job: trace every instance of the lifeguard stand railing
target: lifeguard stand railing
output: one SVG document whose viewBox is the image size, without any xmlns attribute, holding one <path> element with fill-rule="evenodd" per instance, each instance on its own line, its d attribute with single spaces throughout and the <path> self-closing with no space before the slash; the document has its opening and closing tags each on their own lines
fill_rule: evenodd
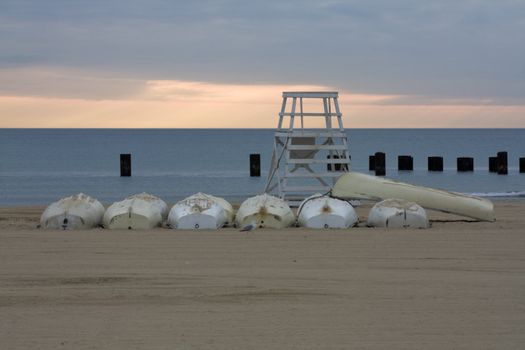
<svg viewBox="0 0 525 350">
<path fill-rule="evenodd" d="M 276 193 L 279 197 L 288 201 L 290 205 L 297 205 L 305 198 L 316 193 L 327 193 L 337 178 L 349 169 L 349 157 L 347 136 L 343 126 L 341 113 L 338 102 L 338 92 L 283 92 L 283 100 L 277 129 L 275 133 L 273 153 L 265 193 Z M 305 104 L 314 111 L 305 112 Z M 306 127 L 311 124 L 315 127 Z"/>
</svg>

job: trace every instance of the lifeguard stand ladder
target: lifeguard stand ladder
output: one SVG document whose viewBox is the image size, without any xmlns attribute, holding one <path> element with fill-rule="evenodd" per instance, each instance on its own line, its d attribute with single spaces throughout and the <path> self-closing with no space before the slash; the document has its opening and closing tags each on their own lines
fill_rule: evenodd
<svg viewBox="0 0 525 350">
<path fill-rule="evenodd" d="M 288 201 L 291 206 L 297 206 L 305 198 L 316 193 L 327 193 L 337 178 L 349 169 L 349 162 L 348 141 L 342 122 L 342 115 L 339 108 L 338 99 L 338 92 L 283 92 L 283 100 L 277 129 L 275 133 L 273 154 L 265 190 L 266 193 L 276 193 L 281 198 Z M 310 106 L 316 102 L 320 102 L 321 112 L 304 112 L 303 107 L 303 99 L 312 99 L 306 102 Z M 305 128 L 305 121 L 314 122 L 317 128 Z M 299 117 L 300 125 L 297 125 L 296 117 Z M 324 128 L 318 127 L 324 124 Z"/>
</svg>

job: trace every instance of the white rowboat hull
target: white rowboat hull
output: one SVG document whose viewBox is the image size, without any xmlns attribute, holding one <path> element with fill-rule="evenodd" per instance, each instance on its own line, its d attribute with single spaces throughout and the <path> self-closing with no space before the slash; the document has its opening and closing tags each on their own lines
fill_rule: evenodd
<svg viewBox="0 0 525 350">
<path fill-rule="evenodd" d="M 228 222 L 224 210 L 219 205 L 216 204 L 203 212 L 196 211 L 192 213 L 192 209 L 185 206 L 179 205 L 174 206 L 170 212 L 168 222 L 170 227 L 178 229 L 217 229 L 222 227 Z"/>
<path fill-rule="evenodd" d="M 367 226 L 374 227 L 405 228 L 428 228 L 429 224 L 425 210 L 422 207 L 415 203 L 402 200 L 392 199 L 388 199 L 375 204 L 370 210 L 367 221 Z"/>
<path fill-rule="evenodd" d="M 295 222 L 295 216 L 286 202 L 279 198 L 267 194 L 263 194 L 246 199 L 243 203 L 242 203 L 237 212 L 235 220 L 236 226 L 242 228 L 252 224 L 256 227 L 263 228 L 276 228 L 278 229 L 292 226 Z"/>
<path fill-rule="evenodd" d="M 337 181 L 332 190 L 332 196 L 347 199 L 365 199 L 377 201 L 392 198 L 401 199 L 417 203 L 425 208 L 451 213 L 484 221 L 495 221 L 493 203 L 485 199 L 458 193 L 411 185 L 382 178 L 353 172 L 349 172 L 341 176 Z"/>
<path fill-rule="evenodd" d="M 62 229 L 66 230 L 81 229 L 90 229 L 100 225 L 104 212 L 104 208 L 99 201 L 82 193 L 62 199 L 49 205 L 43 213 L 40 220 L 42 229 Z"/>
<path fill-rule="evenodd" d="M 222 198 L 202 193 L 198 193 L 179 202 L 172 207 L 168 216 L 168 225 L 173 228 L 180 229 L 217 229 L 232 223 L 234 214 L 232 205 Z"/>
<path fill-rule="evenodd" d="M 304 200 L 299 207 L 298 212 L 298 224 L 303 227 L 319 229 L 328 228 L 346 228 L 357 225 L 358 217 L 353 207 L 348 202 L 326 196 L 314 195 Z"/>
<path fill-rule="evenodd" d="M 129 197 L 122 201 L 113 203 L 105 212 L 103 220 L 104 227 L 110 229 L 149 229 L 160 226 L 167 213 L 167 206 L 165 202 L 157 197 L 144 193 Z"/>
</svg>

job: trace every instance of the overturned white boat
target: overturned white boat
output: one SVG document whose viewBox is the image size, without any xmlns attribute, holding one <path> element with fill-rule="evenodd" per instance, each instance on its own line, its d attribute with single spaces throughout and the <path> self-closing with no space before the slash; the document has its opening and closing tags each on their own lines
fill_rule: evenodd
<svg viewBox="0 0 525 350">
<path fill-rule="evenodd" d="M 295 217 L 292 211 L 286 202 L 279 198 L 266 194 L 262 194 L 247 199 L 242 203 L 237 212 L 235 220 L 236 226 L 242 228 L 250 225 L 261 228 L 283 228 L 291 226 L 295 223 Z"/>
<path fill-rule="evenodd" d="M 64 198 L 49 205 L 42 214 L 40 221 L 41 228 L 48 229 L 88 229 L 96 227 L 100 225 L 104 211 L 103 205 L 97 200 L 80 192 L 79 194 Z"/>
<path fill-rule="evenodd" d="M 359 173 L 349 172 L 339 177 L 331 192 L 334 197 L 349 199 L 365 199 L 377 201 L 392 198 L 401 199 L 417 203 L 425 208 L 451 213 L 476 219 L 486 221 L 495 221 L 493 205 L 489 200 L 481 198 L 458 193 L 417 186 Z"/>
<path fill-rule="evenodd" d="M 353 207 L 349 202 L 324 195 L 317 194 L 305 199 L 300 205 L 298 209 L 298 223 L 300 226 L 319 229 L 324 228 L 346 228 L 354 226 L 358 223 L 358 217 Z"/>
<path fill-rule="evenodd" d="M 112 229 L 148 229 L 160 226 L 167 213 L 167 204 L 159 198 L 150 194 L 144 193 L 131 196 L 121 201 L 113 203 L 106 211 L 103 218 L 103 224 L 105 228 Z"/>
<path fill-rule="evenodd" d="M 234 213 L 232 205 L 222 198 L 202 193 L 197 193 L 175 204 L 171 209 L 169 213 L 167 222 L 170 227 L 178 229 L 217 229 L 230 224 L 233 222 Z"/>
<path fill-rule="evenodd" d="M 415 203 L 399 199 L 387 199 L 375 204 L 370 210 L 367 221 L 367 226 L 372 227 L 406 228 L 428 228 L 429 224 L 426 212 L 422 207 Z"/>
</svg>

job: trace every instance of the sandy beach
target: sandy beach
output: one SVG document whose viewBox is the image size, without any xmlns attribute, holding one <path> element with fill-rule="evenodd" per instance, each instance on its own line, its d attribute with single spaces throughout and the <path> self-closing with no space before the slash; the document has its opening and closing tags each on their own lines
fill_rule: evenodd
<svg viewBox="0 0 525 350">
<path fill-rule="evenodd" d="M 260 230 L 247 234 L 231 228 L 207 232 L 176 231 L 161 228 L 148 231 L 113 231 L 98 229 L 87 231 L 43 231 L 36 228 L 43 207 L 0 207 L 0 349 L 269 349 L 521 349 L 525 343 L 525 203 L 518 201 L 495 202 L 497 222 L 475 222 L 442 213 L 429 212 L 433 227 L 426 230 L 390 230 L 361 227 L 345 230 L 311 230 L 296 228 L 281 230 Z M 369 206 L 358 207 L 359 216 L 364 220 Z"/>
</svg>

